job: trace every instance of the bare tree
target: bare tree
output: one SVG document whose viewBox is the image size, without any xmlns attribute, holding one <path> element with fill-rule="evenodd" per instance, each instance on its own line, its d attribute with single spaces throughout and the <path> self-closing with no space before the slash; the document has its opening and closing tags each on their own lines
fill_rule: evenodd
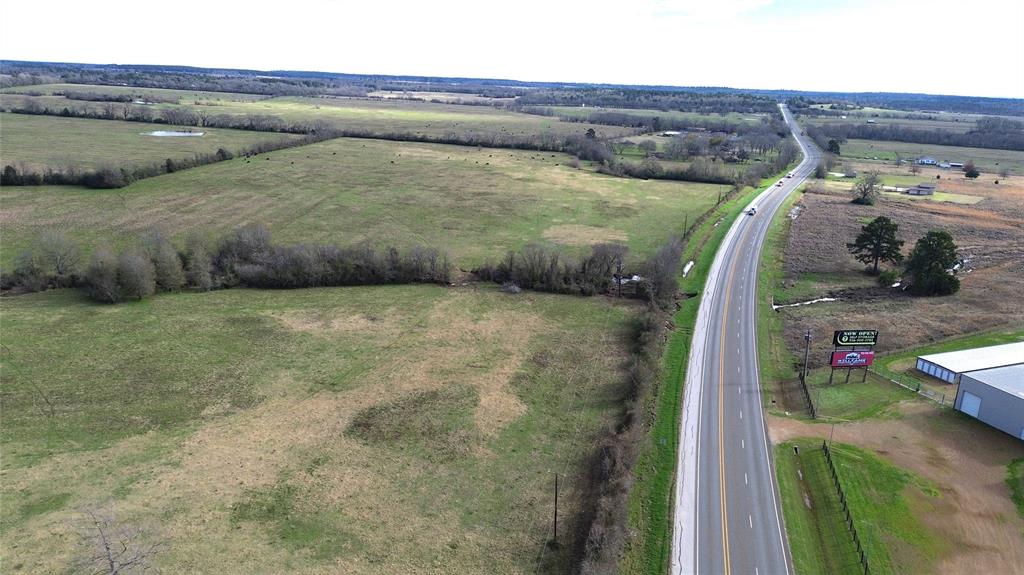
<svg viewBox="0 0 1024 575">
<path fill-rule="evenodd" d="M 81 251 L 76 243 L 60 231 L 50 231 L 42 233 L 36 240 L 34 247 L 45 269 L 56 277 L 59 283 L 63 284 L 77 271 L 82 259 Z"/>
<path fill-rule="evenodd" d="M 93 251 L 91 262 L 86 272 L 86 279 L 87 293 L 92 299 L 108 303 L 116 303 L 121 299 L 118 283 L 117 257 L 109 248 L 102 246 Z"/>
<path fill-rule="evenodd" d="M 911 162 L 909 170 L 912 174 L 916 174 L 920 173 L 921 169 L 920 165 L 915 161 L 916 162 Z"/>
<path fill-rule="evenodd" d="M 78 561 L 78 571 L 95 575 L 118 575 L 141 574 L 154 571 L 151 565 L 153 558 L 160 552 L 164 541 L 152 541 L 138 528 L 117 522 L 112 512 L 96 509 L 87 509 L 79 532 L 80 542 L 85 551 Z"/>
<path fill-rule="evenodd" d="M 856 182 L 853 189 L 855 196 L 853 203 L 865 205 L 874 205 L 879 199 L 881 192 L 881 179 L 878 171 L 872 171 L 867 173 Z"/>
<path fill-rule="evenodd" d="M 125 252 L 118 258 L 117 277 L 121 293 L 125 297 L 134 297 L 140 300 L 144 297 L 153 294 L 155 290 L 155 270 L 152 261 L 141 252 Z"/>
<path fill-rule="evenodd" d="M 212 286 L 211 270 L 212 262 L 208 251 L 202 239 L 194 235 L 188 238 L 186 244 L 186 275 L 187 283 L 193 287 L 207 292 Z"/>
</svg>

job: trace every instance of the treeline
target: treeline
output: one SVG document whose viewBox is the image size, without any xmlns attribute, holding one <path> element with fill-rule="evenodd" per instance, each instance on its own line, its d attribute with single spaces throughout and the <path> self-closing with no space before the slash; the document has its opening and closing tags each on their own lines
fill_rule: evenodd
<svg viewBox="0 0 1024 575">
<path fill-rule="evenodd" d="M 897 93 L 812 93 L 799 94 L 788 93 L 787 104 L 795 112 L 804 113 L 804 109 L 816 104 L 835 104 L 839 107 L 870 107 L 904 111 L 935 112 L 940 111 L 989 115 L 1024 116 L 1024 100 L 1013 98 L 987 98 L 960 96 Z"/>
<path fill-rule="evenodd" d="M 705 118 L 681 119 L 666 118 L 656 115 L 645 115 L 640 111 L 635 113 L 607 111 L 594 111 L 583 114 L 569 114 L 561 113 L 553 108 L 540 106 L 509 106 L 511 110 L 528 114 L 555 117 L 562 121 L 638 128 L 644 131 L 660 131 L 664 130 L 677 131 L 698 130 L 736 134 L 745 134 L 753 132 L 769 132 L 777 134 L 788 134 L 788 128 L 780 118 L 774 117 L 763 118 L 761 122 L 734 121 Z"/>
<path fill-rule="evenodd" d="M 488 261 L 471 272 L 478 280 L 503 284 L 512 290 L 523 289 L 546 292 L 588 296 L 612 292 L 614 287 L 619 287 L 615 278 L 630 278 L 635 274 L 625 272 L 627 247 L 617 244 L 599 244 L 592 246 L 591 253 L 578 259 L 567 256 L 561 250 L 537 244 L 530 244 L 517 251 L 509 251 L 505 257 L 496 264 Z M 668 306 L 677 291 L 676 276 L 681 249 L 681 241 L 673 237 L 661 247 L 653 257 L 638 265 L 636 271 L 640 277 L 634 289 L 624 289 L 656 306 Z M 623 279 L 628 283 L 633 283 L 632 279 Z"/>
<path fill-rule="evenodd" d="M 930 130 L 891 124 L 826 124 L 812 129 L 820 135 L 814 137 L 815 141 L 833 139 L 840 141 L 851 139 L 862 139 L 905 142 L 910 143 L 1024 151 L 1024 130 L 1019 128 L 1020 122 L 1009 120 L 992 119 L 991 123 L 982 119 L 974 130 L 964 133 L 942 130 Z M 807 131 L 809 135 L 813 133 L 810 126 Z"/>
<path fill-rule="evenodd" d="M 653 109 L 666 111 L 673 110 L 703 113 L 726 113 L 730 112 L 765 113 L 777 116 L 779 112 L 774 99 L 745 93 L 713 93 L 703 92 L 632 88 L 583 88 L 567 89 L 542 89 L 527 92 L 518 98 L 519 103 L 525 106 L 593 106 L 613 108 L 634 108 Z"/>
<path fill-rule="evenodd" d="M 404 251 L 391 247 L 381 251 L 367 244 L 344 247 L 333 245 L 275 245 L 265 227 L 258 225 L 248 225 L 228 233 L 212 244 L 192 235 L 181 250 L 160 230 L 152 230 L 143 235 L 136 245 L 117 251 L 101 245 L 86 263 L 78 243 L 58 232 L 48 232 L 37 237 L 29 248 L 18 254 L 12 274 L 0 274 L 4 289 L 28 292 L 60 287 L 80 287 L 92 300 L 109 303 L 143 298 L 158 292 L 223 289 L 239 286 L 275 289 L 413 283 L 446 283 L 450 282 L 451 268 L 447 255 L 432 248 L 417 246 Z"/>
<path fill-rule="evenodd" d="M 135 181 L 232 159 L 237 156 L 250 156 L 313 143 L 334 137 L 329 134 L 310 134 L 303 137 L 289 140 L 269 141 L 252 144 L 234 152 L 221 148 L 212 153 L 197 153 L 191 156 L 175 159 L 171 158 L 148 164 L 117 167 L 113 166 L 101 166 L 95 169 L 80 169 L 69 167 L 61 169 L 47 168 L 41 172 L 29 170 L 23 167 L 19 170 L 11 165 L 6 165 L 0 175 L 0 186 L 79 185 L 95 189 L 111 189 L 124 187 Z"/>
<path fill-rule="evenodd" d="M 619 572 L 619 564 L 628 535 L 629 500 L 634 480 L 634 469 L 641 447 L 646 440 L 650 420 L 645 411 L 649 396 L 659 388 L 663 371 L 661 359 L 668 330 L 672 328 L 671 317 L 676 308 L 677 282 L 683 244 L 677 239 L 671 239 L 657 251 L 655 255 L 642 266 L 650 276 L 650 284 L 653 289 L 646 312 L 639 317 L 634 326 L 623 399 L 626 404 L 620 419 L 600 441 L 590 461 L 584 515 L 590 519 L 589 526 L 584 526 L 581 572 L 588 574 L 611 574 Z"/>
<path fill-rule="evenodd" d="M 12 113 L 137 122 L 183 126 L 234 129 L 256 131 L 299 134 L 307 134 L 330 129 L 324 121 L 304 122 L 287 122 L 276 116 L 257 114 L 211 114 L 202 109 L 194 110 L 185 107 L 156 109 L 143 105 L 135 105 L 129 102 L 105 102 L 104 106 L 98 108 L 71 105 L 51 108 L 30 97 L 12 104 L 6 111 Z"/>
</svg>

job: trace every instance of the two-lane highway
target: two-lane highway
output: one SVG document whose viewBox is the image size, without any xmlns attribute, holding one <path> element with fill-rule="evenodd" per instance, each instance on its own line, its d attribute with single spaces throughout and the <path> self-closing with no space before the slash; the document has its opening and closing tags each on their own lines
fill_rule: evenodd
<svg viewBox="0 0 1024 575">
<path fill-rule="evenodd" d="M 744 211 L 756 206 L 756 215 L 742 214 L 730 228 L 713 262 L 701 301 L 687 370 L 676 484 L 671 573 L 778 575 L 791 573 L 789 553 L 773 471 L 770 447 L 762 408 L 757 351 L 757 276 L 761 247 L 773 216 L 786 197 L 812 173 L 820 157 L 814 145 L 807 142 L 789 112 L 783 107 L 782 112 L 805 157 L 790 176 L 763 192 Z"/>
</svg>

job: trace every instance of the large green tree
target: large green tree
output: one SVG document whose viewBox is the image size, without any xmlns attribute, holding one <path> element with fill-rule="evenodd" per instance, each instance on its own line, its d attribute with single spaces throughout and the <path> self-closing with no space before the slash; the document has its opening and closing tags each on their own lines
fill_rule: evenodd
<svg viewBox="0 0 1024 575">
<path fill-rule="evenodd" d="M 857 260 L 866 264 L 872 264 L 872 272 L 878 274 L 880 261 L 889 261 L 898 264 L 902 259 L 901 249 L 904 243 L 902 240 L 897 239 L 898 225 L 887 217 L 879 216 L 861 228 L 861 231 L 853 243 L 848 243 L 847 247 L 854 255 Z"/>
<path fill-rule="evenodd" d="M 960 282 L 956 276 L 947 271 L 953 267 L 957 260 L 957 248 L 951 235 L 944 231 L 931 231 L 923 237 L 918 240 L 907 261 L 907 271 L 911 280 L 910 291 L 917 295 L 947 295 L 955 293 L 959 290 Z"/>
</svg>

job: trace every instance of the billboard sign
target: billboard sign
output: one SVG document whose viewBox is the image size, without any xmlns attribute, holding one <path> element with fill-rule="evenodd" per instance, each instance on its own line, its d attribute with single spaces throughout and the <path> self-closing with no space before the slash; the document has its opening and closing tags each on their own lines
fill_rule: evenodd
<svg viewBox="0 0 1024 575">
<path fill-rule="evenodd" d="M 831 353 L 831 360 L 830 365 L 834 368 L 852 368 L 867 367 L 873 364 L 874 355 L 874 351 L 835 351 Z"/>
<path fill-rule="evenodd" d="M 835 330 L 834 335 L 833 342 L 835 346 L 873 346 L 877 344 L 878 330 Z"/>
</svg>

